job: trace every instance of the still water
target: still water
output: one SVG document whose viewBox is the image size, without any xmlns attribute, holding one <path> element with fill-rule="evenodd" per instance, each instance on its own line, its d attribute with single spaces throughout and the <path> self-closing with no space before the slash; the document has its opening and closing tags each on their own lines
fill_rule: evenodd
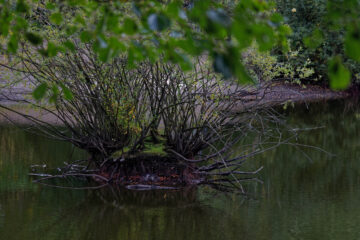
<svg viewBox="0 0 360 240">
<path fill-rule="evenodd" d="M 226 240 L 238 239 L 360 239 L 360 109 L 349 106 L 342 102 L 330 102 L 308 106 L 299 106 L 284 113 L 289 125 L 296 128 L 324 127 L 304 132 L 298 142 L 323 148 L 336 155 L 332 157 L 314 149 L 284 145 L 251 160 L 252 167 L 265 166 L 258 178 L 263 180 L 264 184 L 254 184 L 247 187 L 255 194 L 247 200 L 240 196 L 215 192 L 205 187 L 197 189 L 189 189 L 179 192 L 120 192 L 114 189 L 90 190 L 71 190 L 52 188 L 32 183 L 28 173 L 32 164 L 45 164 L 49 167 L 57 167 L 65 161 L 85 158 L 85 154 L 72 148 L 69 144 L 50 140 L 9 126 L 0 126 L 0 239 L 8 240 L 37 239 L 51 240 L 60 239 L 73 240 L 86 239 L 141 240 L 152 239 L 156 240 L 185 239 L 209 240 L 216 239 Z"/>
</svg>

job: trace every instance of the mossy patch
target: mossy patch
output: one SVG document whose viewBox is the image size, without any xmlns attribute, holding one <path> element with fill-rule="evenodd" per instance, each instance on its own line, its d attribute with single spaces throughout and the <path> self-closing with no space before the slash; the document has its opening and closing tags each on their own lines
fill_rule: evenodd
<svg viewBox="0 0 360 240">
<path fill-rule="evenodd" d="M 144 154 L 157 155 L 162 156 L 166 156 L 167 154 L 165 150 L 165 145 L 161 142 L 156 144 L 152 143 L 145 143 L 145 147 L 143 151 L 141 152 Z"/>
<path fill-rule="evenodd" d="M 120 156 L 132 157 L 141 156 L 139 155 L 159 156 L 164 157 L 168 155 L 166 151 L 164 150 L 166 149 L 165 142 L 166 142 L 164 138 L 158 137 L 159 142 L 158 143 L 154 143 L 151 139 L 152 138 L 146 138 L 144 142 L 144 149 L 138 152 L 131 154 L 129 154 L 130 149 L 131 148 L 127 147 L 112 154 L 112 157 L 117 158 L 122 157 Z"/>
</svg>

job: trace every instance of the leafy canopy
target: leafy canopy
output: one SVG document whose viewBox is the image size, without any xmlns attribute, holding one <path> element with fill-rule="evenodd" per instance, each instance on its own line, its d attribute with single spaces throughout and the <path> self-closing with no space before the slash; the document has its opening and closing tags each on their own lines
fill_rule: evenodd
<svg viewBox="0 0 360 240">
<path fill-rule="evenodd" d="M 232 4 L 220 3 L 216 1 L 204 0 L 187 3 L 176 0 L 165 3 L 158 1 L 114 1 L 68 0 L 63 2 L 27 0 L 9 1 L 1 0 L 0 5 L 0 35 L 3 39 L 2 51 L 15 54 L 21 41 L 26 40 L 35 46 L 45 55 L 52 56 L 61 51 L 74 50 L 73 44 L 70 40 L 55 44 L 53 39 L 49 38 L 47 33 L 43 31 L 41 19 L 45 14 L 45 23 L 56 29 L 64 39 L 71 39 L 78 38 L 83 42 L 90 42 L 102 61 L 107 61 L 123 52 L 127 53 L 130 66 L 135 66 L 137 62 L 146 59 L 157 60 L 161 55 L 167 61 L 179 64 L 185 71 L 192 67 L 191 57 L 206 54 L 210 56 L 213 62 L 214 69 L 228 78 L 234 76 L 243 84 L 250 81 L 240 60 L 241 50 L 247 47 L 256 39 L 261 50 L 270 50 L 275 43 L 285 43 L 285 36 L 289 33 L 289 29 L 281 24 L 282 18 L 276 13 L 270 13 L 271 4 L 258 0 L 247 0 Z"/>
<path fill-rule="evenodd" d="M 50 0 L 0 0 L 0 52 L 11 54 L 17 52 L 21 43 L 25 41 L 31 43 L 42 55 L 50 57 L 55 56 L 61 52 L 74 51 L 74 45 L 77 39 L 85 43 L 90 43 L 101 60 L 105 62 L 121 54 L 127 54 L 129 67 L 135 67 L 137 63 L 145 59 L 155 61 L 160 58 L 173 63 L 179 64 L 184 71 L 193 68 L 192 57 L 206 54 L 210 57 L 214 69 L 226 78 L 235 77 L 239 83 L 247 83 L 251 81 L 241 61 L 241 55 L 242 51 L 256 41 L 260 51 L 266 51 L 278 46 L 287 49 L 287 37 L 291 31 L 288 25 L 283 24 L 283 18 L 272 3 L 263 0 L 221 1 L 202 0 L 184 1 L 175 0 L 163 1 L 132 1 L 68 0 L 64 1 Z M 356 61 L 360 61 L 360 38 L 358 21 L 354 21 L 358 15 L 358 1 L 354 0 L 341 1 L 331 0 L 328 4 L 326 13 L 334 27 L 346 28 L 345 49 L 348 56 Z M 348 86 L 350 75 L 338 56 L 329 62 L 329 75 L 334 89 L 341 89 Z M 308 44 L 321 44 L 320 32 L 316 30 L 313 35 L 316 40 L 307 39 Z M 47 86 L 40 86 L 35 95 L 40 98 Z M 57 34 L 49 34 L 49 29 Z M 337 7 L 341 2 L 341 8 Z"/>
</svg>

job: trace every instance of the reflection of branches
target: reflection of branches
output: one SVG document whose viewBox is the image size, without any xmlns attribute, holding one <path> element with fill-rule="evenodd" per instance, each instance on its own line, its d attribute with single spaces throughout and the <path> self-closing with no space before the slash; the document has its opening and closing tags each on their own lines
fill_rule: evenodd
<svg viewBox="0 0 360 240">
<path fill-rule="evenodd" d="M 51 187 L 64 189 L 79 190 L 93 190 L 102 188 L 108 186 L 108 184 L 103 184 L 98 186 L 90 187 L 92 186 L 81 187 L 65 186 L 61 186 L 57 184 L 52 184 L 46 183 L 39 181 L 37 181 L 35 182 L 45 186 Z"/>
<path fill-rule="evenodd" d="M 87 167 L 83 165 L 78 165 L 85 160 L 78 160 L 69 164 L 65 162 L 65 167 L 56 169 L 57 174 L 47 174 L 39 173 L 33 172 L 35 173 L 29 173 L 29 175 L 38 178 L 32 181 L 47 186 L 51 186 L 59 188 L 70 189 L 98 189 L 109 185 L 110 179 L 98 174 L 98 170 L 87 169 Z M 70 180 L 70 178 L 74 178 L 85 181 L 90 178 L 98 182 L 102 181 L 100 185 L 94 186 L 77 187 L 73 186 L 67 186 L 56 184 L 52 184 L 48 181 L 55 180 Z M 31 167 L 34 172 L 37 167 L 42 167 L 43 166 L 33 165 Z"/>
</svg>

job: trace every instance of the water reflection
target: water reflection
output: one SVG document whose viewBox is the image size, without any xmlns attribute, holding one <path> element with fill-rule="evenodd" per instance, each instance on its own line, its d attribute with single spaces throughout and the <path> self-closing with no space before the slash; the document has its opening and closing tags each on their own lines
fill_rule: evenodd
<svg viewBox="0 0 360 240">
<path fill-rule="evenodd" d="M 251 184 L 247 186 L 258 199 L 245 199 L 240 196 L 215 192 L 208 188 L 190 189 L 183 191 L 174 191 L 138 192 L 115 189 L 108 189 L 75 191 L 43 187 L 32 183 L 27 174 L 31 164 L 46 164 L 52 167 L 60 165 L 67 159 L 80 159 L 84 157 L 84 153 L 72 149 L 70 145 L 53 141 L 5 126 L 0 128 L 0 239 L 138 239 L 322 239 L 360 239 L 360 188 L 360 161 L 360 118 L 358 109 L 345 112 L 343 103 L 335 102 L 326 105 L 311 105 L 309 109 L 303 108 L 289 109 L 286 114 L 289 122 L 294 128 L 325 127 L 305 132 L 300 137 L 299 142 L 320 147 L 335 154 L 334 158 L 313 149 L 291 147 L 286 145 L 257 157 L 246 164 L 249 170 L 264 165 L 261 177 L 265 184 Z"/>
</svg>

